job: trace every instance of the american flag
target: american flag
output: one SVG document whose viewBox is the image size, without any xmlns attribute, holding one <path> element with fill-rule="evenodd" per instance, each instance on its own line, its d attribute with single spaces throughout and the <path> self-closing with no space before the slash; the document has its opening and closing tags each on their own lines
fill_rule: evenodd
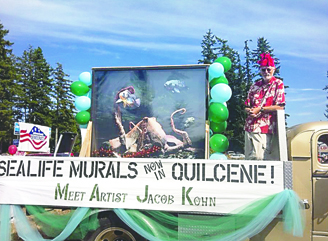
<svg viewBox="0 0 328 241">
<path fill-rule="evenodd" d="M 37 150 L 41 149 L 47 142 L 47 135 L 46 135 L 36 126 L 34 126 L 28 134 L 27 129 L 23 130 L 20 130 L 20 138 L 19 142 L 21 143 L 26 142 L 30 142 L 30 143 L 36 151 Z"/>
</svg>

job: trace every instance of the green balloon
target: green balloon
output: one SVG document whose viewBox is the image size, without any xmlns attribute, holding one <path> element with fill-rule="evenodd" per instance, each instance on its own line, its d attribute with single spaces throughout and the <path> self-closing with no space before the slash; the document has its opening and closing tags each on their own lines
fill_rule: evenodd
<svg viewBox="0 0 328 241">
<path fill-rule="evenodd" d="M 227 57 L 224 56 L 222 57 L 217 58 L 214 62 L 220 63 L 222 64 L 224 68 L 224 72 L 226 72 L 230 70 L 231 68 L 231 60 Z"/>
<path fill-rule="evenodd" d="M 209 107 L 209 117 L 210 121 L 215 122 L 217 123 L 226 121 L 227 120 L 229 116 L 229 112 L 227 108 L 224 104 L 216 102 L 212 102 Z"/>
<path fill-rule="evenodd" d="M 226 121 L 222 122 L 218 122 L 218 123 L 212 121 L 211 123 L 210 121 L 210 129 L 215 133 L 221 133 L 225 131 L 227 127 L 227 123 Z"/>
<path fill-rule="evenodd" d="M 210 138 L 209 145 L 210 143 L 210 148 L 216 152 L 224 152 L 228 149 L 229 145 L 229 141 L 228 141 L 227 137 L 221 134 L 215 134 Z"/>
<path fill-rule="evenodd" d="M 223 83 L 228 85 L 229 83 L 226 77 L 222 76 L 220 76 L 220 77 L 212 79 L 210 82 L 210 86 L 211 88 L 215 85 L 219 83 Z"/>
<path fill-rule="evenodd" d="M 76 81 L 72 83 L 70 87 L 72 93 L 78 96 L 82 96 L 88 93 L 89 92 L 89 88 L 84 82 L 80 81 Z"/>
<path fill-rule="evenodd" d="M 89 122 L 90 118 L 90 113 L 87 111 L 81 111 L 77 113 L 75 117 L 75 118 L 78 123 L 78 124 L 83 125 L 87 124 Z"/>
</svg>

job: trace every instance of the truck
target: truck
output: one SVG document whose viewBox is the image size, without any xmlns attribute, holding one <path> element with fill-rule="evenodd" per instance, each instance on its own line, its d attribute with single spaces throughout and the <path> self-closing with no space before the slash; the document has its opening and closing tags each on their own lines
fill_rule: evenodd
<svg viewBox="0 0 328 241">
<path fill-rule="evenodd" d="M 208 139 L 209 139 L 208 124 L 206 120 L 206 102 L 197 104 L 197 98 L 205 100 L 208 93 L 206 78 L 207 65 L 188 65 L 188 66 L 93 68 L 93 92 L 91 117 L 81 151 L 81 162 L 86 161 L 83 156 L 96 156 L 98 166 L 102 162 L 100 157 L 138 157 L 165 162 L 168 155 L 173 158 L 195 158 L 200 160 L 208 158 L 209 154 Z M 284 230 L 283 213 L 279 213 L 264 229 L 247 239 L 252 241 L 269 240 L 305 240 L 319 241 L 328 240 L 328 199 L 326 190 L 328 182 L 328 121 L 323 121 L 300 124 L 286 129 L 285 124 L 284 111 L 278 110 L 277 114 L 278 118 L 278 131 L 280 159 L 275 161 L 283 164 L 283 175 L 281 179 L 285 188 L 292 189 L 300 198 L 305 221 L 302 238 L 287 234 Z M 163 234 L 163 230 L 150 222 L 148 228 L 153 234 L 155 238 L 145 236 L 141 231 L 132 229 L 123 217 L 119 206 L 112 208 L 103 208 L 93 209 L 83 219 L 96 219 L 99 225 L 82 236 L 84 241 L 116 240 L 139 241 L 156 239 L 156 235 Z M 203 212 L 200 206 L 193 205 L 193 211 L 177 210 L 171 210 L 167 212 L 173 217 L 183 217 L 190 215 L 193 219 L 214 218 L 224 218 L 230 216 L 229 212 L 220 213 L 210 212 Z M 43 169 L 46 176 L 47 170 L 52 175 L 61 178 L 60 162 L 51 162 L 51 156 L 43 159 L 38 156 L 39 166 L 44 165 Z M 81 199 L 85 195 L 81 192 L 69 193 L 68 182 L 65 186 L 58 182 L 55 191 L 58 198 L 68 193 L 65 201 Z M 209 227 L 187 227 L 179 224 L 172 228 L 179 233 L 186 233 L 189 238 L 200 230 L 204 233 L 203 241 L 207 239 Z M 124 87 L 129 85 L 141 88 L 146 100 L 153 105 L 147 109 L 139 110 L 138 92 Z M 8 162 L 0 162 L 0 181 L 5 174 L 4 169 L 10 177 L 10 168 Z M 50 213 L 58 209 L 60 213 L 68 211 L 68 207 L 61 204 L 56 207 L 50 205 L 45 211 Z M 108 77 L 117 79 L 130 78 L 125 85 L 119 85 L 115 82 L 109 84 L 104 81 Z M 77 176 L 83 168 L 72 163 L 69 165 L 70 175 Z M 189 97 L 193 98 L 194 102 L 183 99 L 182 94 L 189 89 L 193 91 L 200 91 L 199 97 L 195 92 Z M 121 90 L 128 90 L 134 95 L 131 101 L 119 96 Z M 133 161 L 128 165 L 129 174 L 119 176 L 125 179 L 128 175 L 132 177 L 135 172 Z M 98 96 L 114 96 L 114 103 L 107 100 L 102 101 Z M 160 171 L 155 174 L 157 182 L 167 174 Z M 188 76 L 199 76 L 192 80 L 195 86 L 188 86 Z M 22 201 L 2 201 L 1 204 L 23 204 Z M 154 160 L 154 166 L 149 165 L 148 171 L 163 163 Z M 184 119 L 180 116 L 189 111 L 195 114 Z M 178 109 L 164 117 L 160 114 L 168 113 L 171 108 Z M 57 167 L 46 167 L 47 163 L 56 163 Z M 203 129 L 203 133 L 193 133 L 196 128 Z M 143 133 L 139 138 L 131 138 L 136 133 Z M 230 167 L 229 161 L 236 164 L 235 160 L 226 160 L 226 165 Z M 196 201 L 184 197 L 185 203 Z M 264 189 L 272 188 L 268 183 L 263 185 Z M 259 165 L 266 165 L 267 161 L 258 161 Z M 184 193 L 188 196 L 192 189 L 186 189 Z M 109 122 L 109 113 L 113 113 L 112 122 Z M 237 160 L 238 163 L 248 163 L 248 160 Z M 169 194 L 165 199 L 166 205 L 170 200 Z M 141 122 L 133 123 L 135 116 Z M 138 111 L 146 115 L 154 116 L 139 116 Z M 142 83 L 136 83 L 136 79 L 142 79 Z M 97 200 L 95 192 L 90 196 Z M 41 201 L 39 203 L 33 200 L 34 205 L 40 205 Z M 206 180 L 212 179 L 202 174 Z M 250 182 L 254 181 L 252 177 L 248 177 Z M 157 94 L 159 98 L 150 98 Z M 74 160 L 74 156 L 65 161 Z M 108 91 L 102 94 L 101 89 Z M 157 82 L 153 82 L 151 78 L 155 78 Z M 167 92 L 161 93 L 161 88 Z M 162 83 L 157 79 L 163 78 Z M 111 91 L 116 88 L 119 92 Z M 169 74 L 164 74 L 167 69 Z M 144 125 L 149 125 L 148 130 Z M 101 170 L 97 175 L 102 175 Z M 99 186 L 94 186 L 94 191 Z M 208 203 L 212 200 L 209 196 Z M 166 240 L 171 240 L 168 235 Z M 111 150 L 106 149 L 110 145 Z M 154 199 L 160 202 L 164 200 Z M 189 139 L 193 142 L 191 146 Z M 159 150 L 164 150 L 164 154 Z"/>
<path fill-rule="evenodd" d="M 328 207 L 328 196 L 327 192 L 328 182 L 328 159 L 327 161 L 328 150 L 326 146 L 328 143 L 328 121 L 320 121 L 301 124 L 288 128 L 287 130 L 288 162 L 291 162 L 292 168 L 291 176 L 293 189 L 303 201 L 304 207 L 305 223 L 303 237 L 295 237 L 284 232 L 283 223 L 280 214 L 261 232 L 249 239 L 250 241 L 289 240 L 319 241 L 328 240 L 328 221 L 327 217 Z M 108 226 L 102 227 L 91 235 L 89 240 L 117 240 L 114 238 L 120 238 L 123 240 L 143 240 L 136 233 L 126 226 L 121 224 L 115 225 L 121 227 L 116 227 Z M 109 217 L 105 210 L 101 217 Z"/>
</svg>

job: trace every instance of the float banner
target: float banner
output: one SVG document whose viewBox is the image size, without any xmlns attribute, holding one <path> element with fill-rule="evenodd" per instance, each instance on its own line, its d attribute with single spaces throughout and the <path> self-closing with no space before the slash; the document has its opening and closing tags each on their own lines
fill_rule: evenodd
<svg viewBox="0 0 328 241">
<path fill-rule="evenodd" d="M 233 213 L 238 209 L 257 200 L 280 192 L 284 190 L 283 176 L 283 162 L 279 161 L 212 160 L 194 159 L 104 158 L 46 157 L 15 157 L 0 157 L 0 204 L 64 206 L 137 209 L 172 211 L 190 211 L 220 213 Z"/>
<path fill-rule="evenodd" d="M 51 132 L 51 128 L 46 126 L 37 125 L 33 124 L 20 122 L 19 125 L 19 140 L 18 151 L 37 152 L 48 152 L 49 150 L 49 143 Z M 15 124 L 15 128 L 16 130 L 16 126 Z"/>
</svg>

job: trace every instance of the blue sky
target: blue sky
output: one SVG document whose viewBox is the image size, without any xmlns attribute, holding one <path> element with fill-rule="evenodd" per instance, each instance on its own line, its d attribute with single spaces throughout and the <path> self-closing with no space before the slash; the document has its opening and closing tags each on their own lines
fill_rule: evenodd
<svg viewBox="0 0 328 241">
<path fill-rule="evenodd" d="M 233 0 L 229 1 L 217 0 L 164 0 L 95 0 L 91 1 L 59 0 L 0 0 L 0 20 L 9 33 L 6 38 L 14 43 L 13 50 L 16 55 L 21 56 L 28 46 L 41 47 L 48 62 L 53 66 L 58 62 L 63 64 L 64 71 L 70 75 L 70 79 L 76 80 L 81 72 L 90 71 L 92 67 L 169 65 L 194 64 L 201 58 L 201 43 L 203 36 L 209 29 L 220 38 L 226 39 L 231 46 L 243 55 L 244 40 L 253 39 L 250 47 L 255 49 L 257 38 L 264 37 L 269 41 L 281 63 L 281 76 L 289 87 L 286 98 L 287 104 L 286 110 L 291 116 L 288 120 L 288 126 L 304 122 L 326 120 L 324 115 L 327 93 L 322 90 L 328 83 L 327 73 L 328 67 L 328 0 L 277 0 L 273 1 L 251 0 Z"/>
</svg>

